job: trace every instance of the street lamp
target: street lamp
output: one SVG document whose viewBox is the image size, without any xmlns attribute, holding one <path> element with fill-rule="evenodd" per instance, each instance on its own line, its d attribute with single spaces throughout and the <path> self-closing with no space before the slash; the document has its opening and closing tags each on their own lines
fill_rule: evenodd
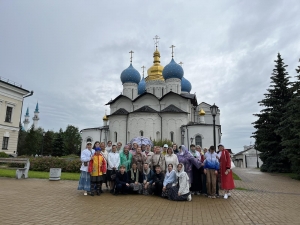
<svg viewBox="0 0 300 225">
<path fill-rule="evenodd" d="M 182 126 L 181 131 L 181 138 L 182 136 L 181 141 L 181 145 L 184 145 L 184 140 L 185 130 Z"/>
<path fill-rule="evenodd" d="M 44 143 L 44 139 L 46 132 L 44 132 L 42 133 L 43 137 L 42 142 L 42 147 L 41 156 L 43 156 L 43 149 Z"/>
<path fill-rule="evenodd" d="M 194 138 L 192 137 L 190 139 L 192 145 L 193 143 Z"/>
<path fill-rule="evenodd" d="M 259 164 L 258 157 L 257 149 L 256 148 L 256 152 L 257 164 L 257 168 L 259 168 Z"/>
<path fill-rule="evenodd" d="M 216 141 L 215 126 L 215 118 L 218 112 L 218 108 L 214 103 L 210 108 L 211 113 L 213 117 L 213 132 L 214 146 L 216 150 Z"/>
</svg>

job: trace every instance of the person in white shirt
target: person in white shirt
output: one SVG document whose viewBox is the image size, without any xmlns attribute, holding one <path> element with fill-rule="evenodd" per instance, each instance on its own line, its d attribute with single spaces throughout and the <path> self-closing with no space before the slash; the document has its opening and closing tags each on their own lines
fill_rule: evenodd
<svg viewBox="0 0 300 225">
<path fill-rule="evenodd" d="M 87 195 L 87 192 L 90 191 L 90 174 L 88 173 L 88 169 L 89 163 L 91 159 L 94 154 L 94 150 L 92 148 L 92 144 L 91 142 L 87 142 L 86 149 L 84 149 L 81 153 L 81 160 L 82 164 L 80 169 L 81 171 L 80 179 L 79 181 L 78 190 L 84 190 L 84 195 Z"/>
<path fill-rule="evenodd" d="M 170 146 L 167 150 L 167 154 L 165 155 L 165 159 L 166 167 L 167 169 L 167 165 L 171 164 L 174 166 L 171 168 L 175 168 L 176 169 L 178 164 L 179 164 L 178 158 L 176 154 L 174 154 L 172 146 L 171 148 Z"/>
<path fill-rule="evenodd" d="M 108 155 L 108 166 L 107 175 L 107 179 L 109 182 L 111 190 L 109 191 L 112 193 L 114 193 L 115 181 L 116 174 L 120 165 L 120 157 L 118 152 L 117 154 L 117 147 L 116 145 L 112 145 L 112 150 Z"/>
<path fill-rule="evenodd" d="M 144 152 L 147 158 L 146 161 L 148 164 L 150 168 L 152 168 L 151 161 L 152 157 L 154 154 L 155 153 L 151 151 L 151 147 L 148 143 L 148 145 L 146 145 L 146 148 L 145 152 Z"/>
</svg>

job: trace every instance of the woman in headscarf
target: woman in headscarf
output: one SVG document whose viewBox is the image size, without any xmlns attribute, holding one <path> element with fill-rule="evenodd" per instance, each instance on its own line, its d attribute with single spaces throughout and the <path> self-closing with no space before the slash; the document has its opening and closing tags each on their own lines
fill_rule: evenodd
<svg viewBox="0 0 300 225">
<path fill-rule="evenodd" d="M 176 154 L 174 154 L 172 146 L 171 148 L 170 146 L 167 150 L 167 154 L 165 156 L 165 161 L 166 165 L 172 164 L 173 165 L 172 168 L 176 169 L 179 162 L 178 163 L 178 158 Z"/>
<path fill-rule="evenodd" d="M 176 177 L 178 181 L 176 186 L 170 188 L 168 196 L 169 200 L 178 201 L 190 201 L 192 200 L 191 195 L 189 189 L 190 185 L 189 184 L 189 178 L 187 174 L 184 170 L 184 165 L 181 163 L 179 163 L 177 167 Z"/>
<path fill-rule="evenodd" d="M 168 198 L 169 189 L 172 188 L 173 184 L 177 183 L 176 182 L 176 173 L 174 169 L 173 168 L 173 164 L 169 163 L 171 164 L 168 164 L 167 172 L 166 172 L 163 184 L 162 195 L 162 197 L 164 197 Z"/>
<path fill-rule="evenodd" d="M 225 149 L 223 144 L 219 144 L 218 146 L 219 152 L 218 156 L 220 163 L 220 187 L 222 189 L 225 191 L 224 198 L 225 199 L 226 199 L 231 196 L 231 193 L 229 191 L 235 188 L 233 177 L 231 169 L 231 160 L 229 152 Z"/>
<path fill-rule="evenodd" d="M 132 155 L 129 151 L 129 147 L 130 146 L 126 145 L 123 150 L 120 154 L 120 165 L 124 165 L 127 172 L 128 171 L 129 171 L 131 167 L 132 159 Z"/>
<path fill-rule="evenodd" d="M 129 185 L 130 185 L 129 187 L 132 191 L 139 192 L 137 193 L 142 194 L 142 187 L 143 177 L 141 171 L 140 172 L 137 168 L 137 165 L 134 163 L 132 163 L 132 166 L 130 170 L 128 170 L 127 175 L 128 173 Z"/>
<path fill-rule="evenodd" d="M 194 158 L 190 152 L 187 149 L 183 144 L 179 149 L 179 153 L 177 155 L 179 163 L 181 163 L 184 165 L 185 171 L 188 175 L 189 176 L 189 180 L 190 184 L 193 182 L 192 165 L 199 169 L 201 165 L 201 163 L 198 159 Z"/>
<path fill-rule="evenodd" d="M 106 161 L 106 165 L 107 164 L 108 154 L 108 153 L 105 147 L 105 142 L 101 142 L 100 144 L 101 152 L 100 152 L 103 157 L 104 157 Z M 107 175 L 105 174 L 102 175 L 103 180 L 102 183 L 105 183 L 107 191 L 109 189 L 108 186 L 107 179 Z M 100 192 L 103 193 L 102 188 Z M 107 165 L 106 166 L 107 169 Z"/>
<path fill-rule="evenodd" d="M 139 171 L 142 171 L 143 167 L 143 165 L 146 161 L 146 156 L 142 153 L 141 148 L 141 147 L 137 147 L 136 152 L 135 156 L 134 154 L 132 158 L 132 163 L 135 163 L 136 164 Z"/>
<path fill-rule="evenodd" d="M 200 195 L 200 194 L 202 187 L 201 172 L 201 168 L 203 169 L 202 165 L 200 168 L 199 168 L 194 165 L 192 165 L 192 173 L 193 181 L 191 184 L 191 186 L 190 191 L 191 189 L 191 194 L 193 195 L 195 194 Z M 201 163 L 201 154 L 196 150 L 196 146 L 193 144 L 191 144 L 190 147 L 190 152 L 193 157 L 200 163 Z"/>
</svg>

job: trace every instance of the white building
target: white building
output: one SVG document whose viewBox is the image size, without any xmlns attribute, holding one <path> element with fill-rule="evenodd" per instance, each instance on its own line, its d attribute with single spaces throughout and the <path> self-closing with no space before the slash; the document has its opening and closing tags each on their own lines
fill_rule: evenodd
<svg viewBox="0 0 300 225">
<path fill-rule="evenodd" d="M 160 53 L 156 45 L 156 49 L 153 55 L 153 65 L 147 70 L 148 76 L 141 79 L 140 73 L 134 68 L 131 61 L 129 67 L 122 72 L 120 77 L 123 87 L 123 92 L 114 99 L 105 104 L 110 106 L 110 114 L 103 117 L 104 125 L 93 128 L 86 128 L 81 131 L 83 141 L 82 144 L 82 150 L 85 146 L 87 141 L 107 141 L 127 143 L 136 136 L 143 136 L 156 140 L 167 139 L 178 144 L 183 144 L 188 146 L 192 143 L 207 147 L 213 144 L 213 118 L 210 111 L 210 105 L 204 102 L 198 103 L 196 95 L 190 93 L 192 88 L 191 84 L 184 76 L 183 68 L 177 64 L 172 56 L 170 63 L 164 67 L 160 63 Z M 216 116 L 216 143 L 221 142 L 220 110 Z"/>
<path fill-rule="evenodd" d="M 2 151 L 10 155 L 17 156 L 17 146 L 20 127 L 21 119 L 21 114 L 23 102 L 24 98 L 32 95 L 33 93 L 25 89 L 20 85 L 2 77 L 0 79 L 0 133 L 2 145 Z"/>
<path fill-rule="evenodd" d="M 238 153 L 234 154 L 234 157 L 233 155 L 232 159 L 236 167 L 245 168 L 253 168 L 260 167 L 263 163 L 259 157 L 260 152 L 255 149 L 254 146 L 250 145 L 251 146 L 244 146 L 244 150 Z"/>
<path fill-rule="evenodd" d="M 34 113 L 34 115 L 32 119 L 33 121 L 34 130 L 37 130 L 39 127 L 38 123 L 40 118 L 39 117 L 39 105 L 37 102 L 36 107 Z M 30 125 L 29 127 L 30 122 L 29 107 L 27 107 L 26 113 L 24 117 L 25 117 L 24 122 L 23 120 L 24 127 L 23 127 L 25 131 L 29 131 L 27 130 L 30 129 Z"/>
</svg>

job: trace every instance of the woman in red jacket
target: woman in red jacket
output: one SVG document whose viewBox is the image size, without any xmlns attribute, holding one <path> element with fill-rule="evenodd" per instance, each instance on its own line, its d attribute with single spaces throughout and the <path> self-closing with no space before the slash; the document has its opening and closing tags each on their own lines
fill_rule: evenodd
<svg viewBox="0 0 300 225">
<path fill-rule="evenodd" d="M 221 189 L 225 190 L 224 199 L 226 199 L 231 196 L 231 193 L 229 191 L 235 188 L 234 184 L 233 177 L 231 169 L 231 160 L 229 152 L 224 148 L 223 144 L 219 144 L 218 146 L 219 152 L 218 156 L 220 163 L 220 179 Z"/>
</svg>

